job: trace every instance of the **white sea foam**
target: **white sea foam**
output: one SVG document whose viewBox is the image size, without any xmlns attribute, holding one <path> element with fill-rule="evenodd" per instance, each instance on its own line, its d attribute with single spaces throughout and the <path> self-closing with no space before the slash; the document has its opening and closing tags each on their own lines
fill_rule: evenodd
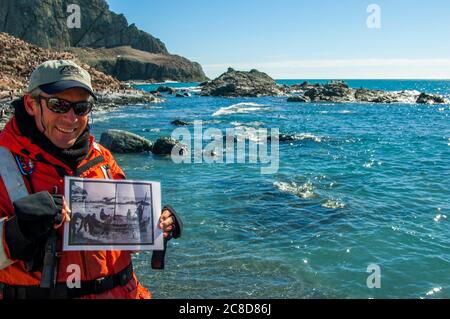
<svg viewBox="0 0 450 319">
<path fill-rule="evenodd" d="M 274 182 L 273 185 L 283 192 L 289 193 L 302 198 L 313 198 L 319 196 L 313 192 L 314 189 L 313 184 L 309 181 L 301 185 L 299 185 L 295 182 L 289 182 L 291 183 L 283 182 Z"/>
<path fill-rule="evenodd" d="M 313 141 L 317 143 L 321 143 L 323 141 L 323 137 L 317 136 L 313 134 L 309 133 L 298 133 L 300 134 L 295 134 L 295 136 L 294 136 L 296 140 L 302 140 L 300 141 L 307 140 Z"/>
<path fill-rule="evenodd" d="M 264 110 L 268 110 L 264 108 L 266 105 L 256 103 L 248 102 L 241 102 L 243 103 L 234 104 L 230 106 L 221 108 L 212 115 L 214 116 L 218 116 L 234 114 L 240 114 L 251 113 L 257 111 Z"/>
<path fill-rule="evenodd" d="M 202 124 L 218 124 L 222 122 L 221 120 L 208 120 L 204 121 L 201 121 Z"/>
<path fill-rule="evenodd" d="M 264 125 L 264 123 L 263 122 L 253 121 L 255 122 L 242 123 L 238 121 L 234 121 L 230 123 L 230 124 L 237 127 L 244 126 L 251 126 L 256 127 Z"/>
<path fill-rule="evenodd" d="M 341 209 L 346 207 L 346 205 L 342 202 L 338 200 L 335 200 L 329 199 L 324 203 L 323 202 L 322 207 L 333 209 L 341 208 Z"/>
<path fill-rule="evenodd" d="M 107 112 L 104 112 L 100 113 L 96 113 L 93 118 L 94 123 L 96 122 L 100 122 L 107 121 L 115 119 L 137 119 L 139 118 L 146 119 L 150 117 L 154 117 L 154 115 L 152 114 L 148 114 L 140 113 L 142 114 L 130 113 L 132 114 L 125 113 Z"/>
<path fill-rule="evenodd" d="M 181 87 L 177 88 L 176 87 L 177 91 L 181 91 L 196 92 L 200 92 L 202 88 L 198 86 L 194 87 Z"/>
<path fill-rule="evenodd" d="M 437 214 L 434 218 L 433 220 L 436 222 L 440 222 L 444 220 L 447 220 L 448 217 L 445 215 L 441 214 Z"/>
<path fill-rule="evenodd" d="M 352 114 L 355 112 L 348 110 L 341 110 L 339 111 L 321 111 L 318 113 L 323 114 Z"/>
<path fill-rule="evenodd" d="M 425 294 L 428 296 L 431 296 L 435 294 L 440 293 L 442 291 L 442 287 L 437 287 L 433 288 Z"/>
<path fill-rule="evenodd" d="M 259 133 L 258 130 L 253 127 L 246 126 L 240 125 L 235 128 L 235 132 L 236 136 L 239 140 L 243 140 L 245 139 L 258 143 L 264 142 L 268 141 L 266 139 L 262 140 L 262 138 Z"/>
</svg>

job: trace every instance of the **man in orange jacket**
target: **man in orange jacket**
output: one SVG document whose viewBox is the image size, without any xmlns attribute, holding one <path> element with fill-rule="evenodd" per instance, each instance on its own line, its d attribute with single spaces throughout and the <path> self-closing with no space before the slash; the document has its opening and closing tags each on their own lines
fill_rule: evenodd
<svg viewBox="0 0 450 319">
<path fill-rule="evenodd" d="M 0 298 L 8 299 L 27 298 L 121 298 L 146 299 L 151 298 L 150 292 L 140 284 L 133 271 L 130 251 L 61 251 L 62 224 L 70 219 L 70 212 L 62 196 L 64 189 L 64 176 L 77 176 L 87 178 L 102 178 L 125 179 L 125 175 L 108 150 L 95 142 L 89 130 L 88 119 L 95 98 L 89 73 L 71 61 L 59 60 L 42 63 L 31 75 L 27 94 L 20 100 L 13 102 L 15 114 L 0 135 L 0 146 L 3 156 L 11 156 L 17 160 L 17 169 L 21 172 L 19 180 L 13 180 L 13 172 L 0 169 Z M 49 288 L 41 288 L 40 284 L 47 240 L 55 228 L 59 236 L 57 243 L 57 283 Z M 172 208 L 166 205 L 161 215 L 159 226 L 163 231 L 166 239 L 181 226 Z M 80 267 L 81 287 L 70 289 L 66 283 L 74 264 Z M 14 185 L 21 183 L 25 191 L 18 195 Z"/>
</svg>

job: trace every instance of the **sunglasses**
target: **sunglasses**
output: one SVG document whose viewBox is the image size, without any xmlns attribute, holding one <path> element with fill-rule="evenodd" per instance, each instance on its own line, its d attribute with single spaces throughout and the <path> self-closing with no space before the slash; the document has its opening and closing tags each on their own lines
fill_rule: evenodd
<svg viewBox="0 0 450 319">
<path fill-rule="evenodd" d="M 90 113 L 95 103 L 89 101 L 83 102 L 79 102 L 73 103 L 59 98 L 47 97 L 39 96 L 39 104 L 41 100 L 45 100 L 48 109 L 55 113 L 64 114 L 70 111 L 72 107 L 76 116 L 84 116 Z"/>
</svg>

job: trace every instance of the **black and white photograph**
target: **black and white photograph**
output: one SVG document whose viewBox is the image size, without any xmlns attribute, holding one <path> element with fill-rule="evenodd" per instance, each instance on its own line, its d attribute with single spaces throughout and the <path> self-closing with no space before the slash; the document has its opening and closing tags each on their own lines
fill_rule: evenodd
<svg viewBox="0 0 450 319">
<path fill-rule="evenodd" d="M 72 212 L 71 219 L 65 226 L 64 233 L 64 250 L 71 251 L 87 251 L 103 249 L 124 250 L 162 250 L 162 232 L 157 226 L 157 222 L 160 216 L 161 208 L 160 184 L 156 182 L 121 180 L 106 180 L 66 177 L 66 199 Z"/>
</svg>

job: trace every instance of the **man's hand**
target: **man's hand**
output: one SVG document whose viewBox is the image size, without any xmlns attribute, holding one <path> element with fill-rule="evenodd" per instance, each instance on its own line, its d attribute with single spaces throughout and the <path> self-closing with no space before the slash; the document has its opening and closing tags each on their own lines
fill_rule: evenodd
<svg viewBox="0 0 450 319">
<path fill-rule="evenodd" d="M 56 224 L 53 226 L 55 230 L 56 229 L 60 228 L 65 223 L 69 223 L 71 219 L 70 217 L 71 215 L 71 211 L 64 197 L 63 196 L 62 214 L 62 221 L 60 224 Z"/>
<path fill-rule="evenodd" d="M 159 222 L 159 228 L 163 230 L 164 234 L 163 233 L 164 238 L 168 238 L 170 234 L 170 232 L 174 229 L 174 225 L 175 221 L 172 212 L 167 209 L 164 209 L 162 213 Z"/>
<path fill-rule="evenodd" d="M 159 228 L 163 230 L 163 235 L 165 239 L 170 239 L 171 237 L 176 238 L 180 237 L 183 225 L 180 218 L 177 215 L 174 209 L 169 205 L 167 205 L 163 208 L 161 216 L 159 220 Z"/>
<path fill-rule="evenodd" d="M 161 216 L 159 220 L 159 228 L 163 230 L 164 244 L 164 250 L 158 251 L 153 251 L 152 258 L 152 269 L 164 269 L 164 263 L 167 242 L 172 238 L 178 239 L 182 234 L 183 224 L 181 219 L 172 206 L 166 205 L 162 210 Z"/>
</svg>

